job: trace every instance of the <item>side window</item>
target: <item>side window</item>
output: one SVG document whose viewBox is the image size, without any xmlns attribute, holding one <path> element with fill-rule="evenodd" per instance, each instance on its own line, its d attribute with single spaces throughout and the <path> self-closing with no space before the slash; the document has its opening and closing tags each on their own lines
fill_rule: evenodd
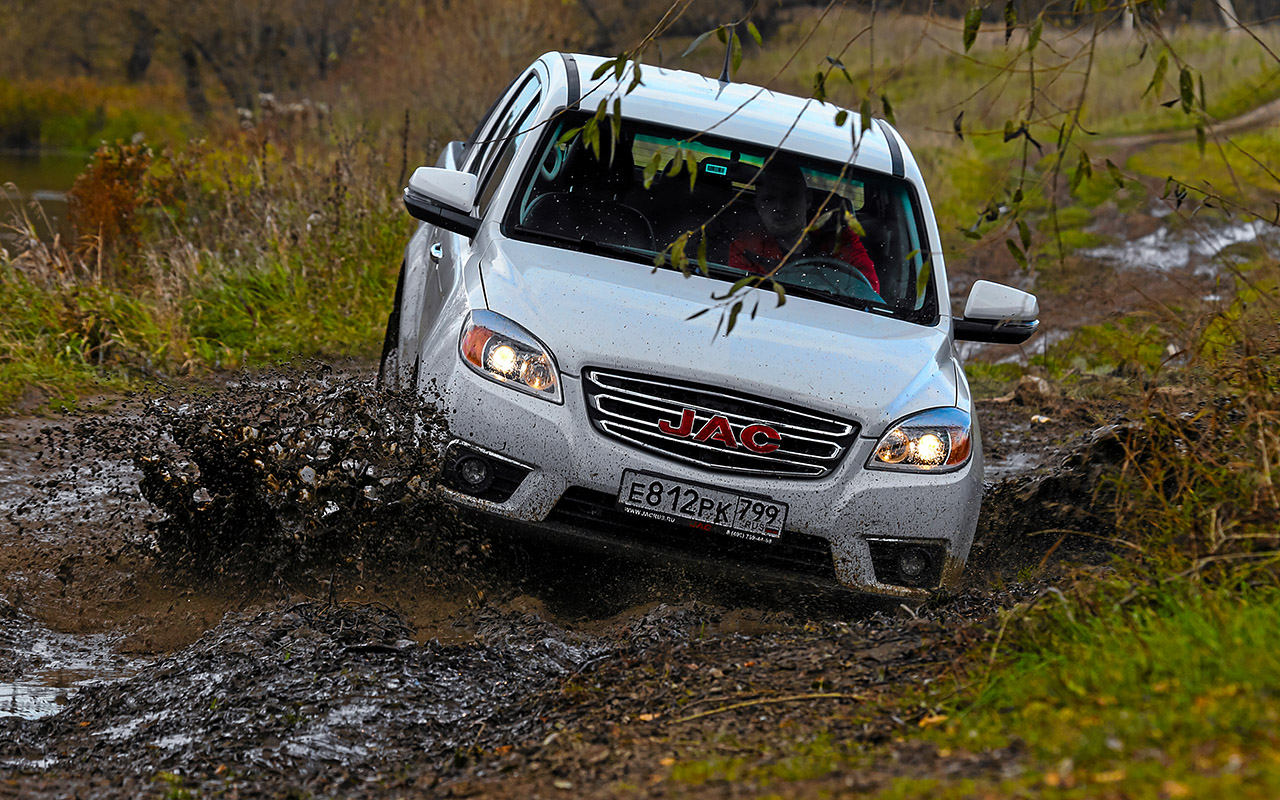
<svg viewBox="0 0 1280 800">
<path fill-rule="evenodd" d="M 465 171 L 478 175 L 482 174 L 482 167 L 490 161 L 500 138 L 499 134 L 505 121 L 509 119 L 516 104 L 524 95 L 531 84 L 536 86 L 538 81 L 536 74 L 529 74 L 520 84 L 518 89 L 503 96 L 500 111 L 487 115 L 487 121 L 473 135 L 474 140 L 469 143 Z"/>
<path fill-rule="evenodd" d="M 512 114 L 501 121 L 495 129 L 493 146 L 486 164 L 480 173 L 482 177 L 481 189 L 477 203 L 478 211 L 483 214 L 510 166 L 518 149 L 529 132 L 528 123 L 539 104 L 540 83 L 535 76 L 521 91 L 512 107 Z"/>
</svg>

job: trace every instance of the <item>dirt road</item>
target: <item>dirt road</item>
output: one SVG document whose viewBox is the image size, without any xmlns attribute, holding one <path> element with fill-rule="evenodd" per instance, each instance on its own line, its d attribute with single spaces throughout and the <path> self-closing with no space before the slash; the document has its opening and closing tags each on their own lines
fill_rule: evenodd
<svg viewBox="0 0 1280 800">
<path fill-rule="evenodd" d="M 1053 468 L 1097 419 L 1081 409 L 1056 407 L 1052 424 L 1029 422 L 1041 409 L 1010 403 L 984 405 L 983 422 L 1003 482 L 992 490 L 967 590 L 913 614 L 801 584 L 771 582 L 689 561 L 598 557 L 461 520 L 430 499 L 431 465 L 401 446 L 417 412 L 373 392 L 366 376 L 319 374 L 249 381 L 215 392 L 135 399 L 78 418 L 5 420 L 0 508 L 0 796 L 44 797 L 229 796 L 565 796 L 752 795 L 765 785 L 746 774 L 731 782 L 691 773 L 688 764 L 767 763 L 786 758 L 796 740 L 843 751 L 878 747 L 864 772 L 822 775 L 804 785 L 816 792 L 879 787 L 898 774 L 998 774 L 1018 767 L 1019 752 L 941 754 L 894 740 L 930 710 L 912 705 L 915 688 L 943 674 L 958 654 L 987 637 L 997 610 L 1039 592 L 1046 573 L 1035 570 L 1049 544 L 1024 535 L 1069 508 L 1087 474 Z M 1092 557 L 1068 543 L 1054 557 Z"/>
</svg>

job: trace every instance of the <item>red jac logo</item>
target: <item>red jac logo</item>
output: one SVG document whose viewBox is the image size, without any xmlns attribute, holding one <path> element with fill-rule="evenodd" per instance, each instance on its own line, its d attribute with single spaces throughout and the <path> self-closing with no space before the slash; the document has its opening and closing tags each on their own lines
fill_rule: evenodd
<svg viewBox="0 0 1280 800">
<path fill-rule="evenodd" d="M 741 442 L 737 439 L 726 417 L 719 415 L 714 416 L 709 420 L 694 435 L 695 410 L 684 409 L 678 427 L 665 420 L 659 420 L 658 427 L 664 434 L 685 439 L 691 436 L 697 442 L 717 441 L 726 447 L 736 449 L 740 445 L 752 451 L 763 454 L 772 452 L 778 449 L 781 436 L 776 430 L 769 426 L 757 423 L 744 427 L 741 436 Z"/>
</svg>

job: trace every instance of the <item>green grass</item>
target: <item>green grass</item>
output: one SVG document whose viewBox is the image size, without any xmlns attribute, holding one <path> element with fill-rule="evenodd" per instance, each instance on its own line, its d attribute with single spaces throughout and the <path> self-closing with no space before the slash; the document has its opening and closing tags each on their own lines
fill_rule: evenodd
<svg viewBox="0 0 1280 800">
<path fill-rule="evenodd" d="M 403 248 L 413 228 L 386 176 L 380 146 L 357 139 L 266 143 L 249 132 L 213 144 L 197 143 L 171 154 L 119 145 L 102 148 L 72 191 L 81 198 L 82 226 L 110 234 L 100 243 L 91 238 L 86 249 L 44 244 L 0 261 L 0 408 L 11 407 L 34 387 L 59 399 L 101 388 L 121 388 L 144 378 L 176 375 L 311 356 L 377 355 Z"/>
<path fill-rule="evenodd" d="M 1275 758 L 1280 720 L 1280 653 L 1274 645 L 1280 635 L 1280 593 L 1272 589 L 1232 590 L 1174 582 L 1119 604 L 1115 593 L 1098 593 L 1084 603 L 1049 600 L 1010 627 L 1011 632 L 990 668 L 990 681 L 975 698 L 954 703 L 946 725 L 923 735 L 945 749 L 984 750 L 1021 742 L 1029 749 L 1033 766 L 1028 776 L 1002 786 L 997 781 L 981 787 L 1003 797 L 1034 786 L 1059 790 L 1051 796 L 1078 797 L 1105 789 L 1129 797 L 1158 797 L 1167 780 L 1189 787 L 1253 787 L 1246 796 L 1263 797 L 1280 785 L 1280 762 Z M 986 671 L 985 659 L 975 657 L 969 666 L 979 681 Z M 955 785 L 933 796 L 962 796 L 970 787 Z M 1072 765 L 1059 776 L 1059 764 Z"/>
</svg>

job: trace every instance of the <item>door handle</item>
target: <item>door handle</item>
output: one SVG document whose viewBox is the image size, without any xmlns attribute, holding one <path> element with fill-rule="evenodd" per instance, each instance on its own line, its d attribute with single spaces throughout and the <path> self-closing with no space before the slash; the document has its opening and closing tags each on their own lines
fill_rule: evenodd
<svg viewBox="0 0 1280 800">
<path fill-rule="evenodd" d="M 434 242 L 429 249 L 429 255 L 434 262 L 438 262 L 442 257 L 443 253 L 442 248 L 442 244 L 439 242 Z"/>
</svg>

